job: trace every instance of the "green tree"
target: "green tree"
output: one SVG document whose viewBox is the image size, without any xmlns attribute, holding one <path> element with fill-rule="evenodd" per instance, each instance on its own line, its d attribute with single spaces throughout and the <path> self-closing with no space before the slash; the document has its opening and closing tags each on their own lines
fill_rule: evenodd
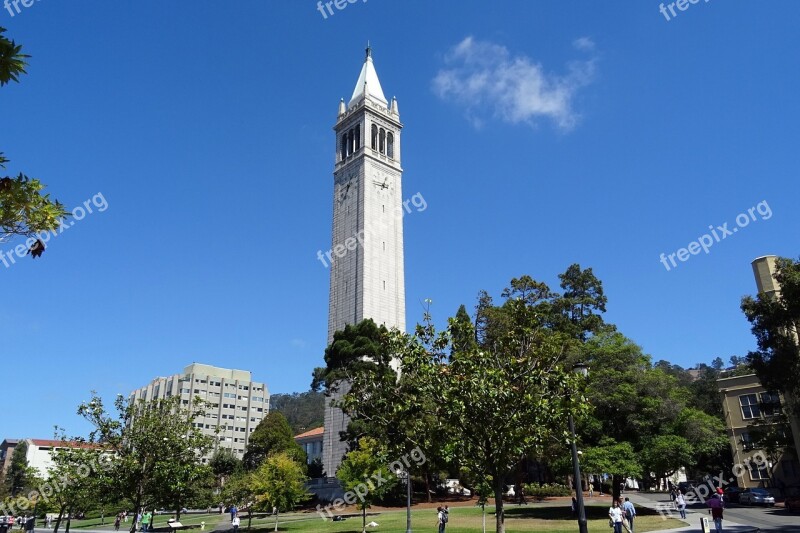
<svg viewBox="0 0 800 533">
<path fill-rule="evenodd" d="M 774 277 L 781 290 L 777 297 L 761 293 L 755 297 L 747 296 L 742 299 L 741 308 L 751 325 L 753 333 L 757 341 L 758 349 L 748 354 L 747 359 L 761 382 L 766 388 L 783 392 L 787 401 L 788 413 L 797 420 L 800 419 L 800 382 L 797 378 L 800 374 L 800 298 L 800 258 L 796 261 L 786 258 L 777 258 L 776 263 L 776 273 Z"/>
<path fill-rule="evenodd" d="M 11 458 L 11 462 L 5 475 L 4 483 L 7 493 L 14 497 L 21 493 L 32 484 L 30 482 L 33 474 L 32 469 L 29 467 L 27 459 L 28 445 L 26 440 L 20 440 L 15 447 Z"/>
<path fill-rule="evenodd" d="M 264 508 L 274 507 L 279 511 L 275 515 L 275 531 L 278 531 L 278 514 L 282 511 L 290 511 L 297 505 L 308 499 L 309 495 L 305 487 L 306 478 L 305 473 L 305 465 L 297 461 L 290 455 L 284 452 L 279 452 L 268 457 L 251 476 L 252 489 L 257 507 Z"/>
<path fill-rule="evenodd" d="M 503 294 L 505 301 L 501 307 L 489 305 L 483 292 L 483 307 L 477 312 L 482 329 L 476 346 L 465 351 L 452 350 L 452 338 L 466 338 L 460 328 L 469 328 L 466 333 L 472 333 L 472 325 L 451 318 L 448 330 L 437 334 L 431 324 L 430 315 L 426 313 L 425 322 L 401 350 L 403 373 L 411 377 L 421 392 L 420 398 L 434 398 L 435 418 L 448 428 L 444 448 L 480 481 L 492 482 L 496 504 L 496 532 L 505 532 L 503 497 L 505 481 L 523 457 L 538 452 L 549 439 L 559 439 L 567 445 L 567 417 L 570 412 L 579 413 L 585 404 L 574 391 L 580 390 L 577 376 L 563 367 L 571 340 L 564 335 L 546 328 L 538 311 L 548 290 L 525 277 L 513 281 Z"/>
<path fill-rule="evenodd" d="M 7 38 L 4 34 L 7 30 L 0 26 L 0 86 L 5 85 L 11 81 L 19 82 L 19 74 L 25 74 L 26 60 L 30 56 L 23 54 L 21 45 L 17 45 L 14 41 Z"/>
<path fill-rule="evenodd" d="M 649 470 L 655 474 L 658 479 L 669 477 L 682 467 L 692 462 L 694 451 L 691 444 L 684 438 L 676 435 L 657 435 L 647 441 L 641 453 L 643 462 Z"/>
<path fill-rule="evenodd" d="M 270 411 L 251 434 L 249 439 L 243 460 L 245 468 L 251 471 L 257 469 L 270 455 L 278 453 L 286 453 L 301 464 L 306 464 L 306 455 L 304 450 L 298 445 L 294 439 L 293 433 L 285 417 L 277 411 Z"/>
<path fill-rule="evenodd" d="M 553 300 L 553 309 L 557 318 L 555 325 L 556 329 L 567 333 L 574 337 L 584 341 L 590 336 L 610 327 L 604 323 L 602 316 L 606 311 L 607 298 L 604 293 L 601 281 L 594 275 L 591 268 L 582 269 L 578 263 L 570 265 L 564 273 L 559 275 L 560 285 L 564 293 Z"/>
<path fill-rule="evenodd" d="M 28 237 L 27 245 L 30 250 L 35 240 L 34 236 L 39 232 L 55 230 L 59 227 L 63 218 L 68 214 L 64 206 L 42 192 L 45 187 L 39 180 L 30 178 L 21 173 L 16 177 L 0 177 L 0 242 L 15 236 Z M 6 29 L 0 26 L 0 87 L 12 81 L 18 82 L 20 75 L 25 73 L 27 55 L 22 53 L 22 48 L 4 35 Z M 4 168 L 8 160 L 0 151 L 0 168 Z"/>
<path fill-rule="evenodd" d="M 217 487 L 221 488 L 225 485 L 225 481 L 233 475 L 243 469 L 243 461 L 236 456 L 230 448 L 219 447 L 214 453 L 208 463 L 216 479 Z"/>
<path fill-rule="evenodd" d="M 200 456 L 211 445 L 211 439 L 195 426 L 194 419 L 205 415 L 203 402 L 197 397 L 190 407 L 183 407 L 178 396 L 146 402 L 117 396 L 115 403 L 115 413 L 107 411 L 100 396 L 93 395 L 92 399 L 79 407 L 78 413 L 91 424 L 90 442 L 101 442 L 115 457 L 107 475 L 108 482 L 103 489 L 111 496 L 119 500 L 125 499 L 130 502 L 134 513 L 143 508 L 163 504 L 173 506 L 179 511 L 182 503 L 191 499 L 191 488 L 183 486 L 196 475 Z M 173 484 L 166 478 L 175 474 L 177 478 Z M 131 533 L 135 533 L 136 523 L 131 523 Z M 185 473 L 177 472 L 184 468 Z"/>
<path fill-rule="evenodd" d="M 641 477 L 643 473 L 643 468 L 631 443 L 627 442 L 618 442 L 610 438 L 604 438 L 595 446 L 585 449 L 580 460 L 583 472 L 605 473 L 611 475 L 616 479 L 624 479 L 628 477 Z"/>
<path fill-rule="evenodd" d="M 347 494 L 356 495 L 357 505 L 362 510 L 362 532 L 366 532 L 366 510 L 386 495 L 397 482 L 397 477 L 387 468 L 390 461 L 386 448 L 373 439 L 364 438 L 359 441 L 357 449 L 352 450 L 346 454 L 336 474 L 346 494 L 347 502 Z"/>
<path fill-rule="evenodd" d="M 48 470 L 48 478 L 55 481 L 57 488 L 48 498 L 53 502 L 58 513 L 53 532 L 57 532 L 64 517 L 67 516 L 66 532 L 69 533 L 71 516 L 76 512 L 85 510 L 108 501 L 108 495 L 103 489 L 108 480 L 106 471 L 112 466 L 113 458 L 98 446 L 85 446 L 78 441 L 68 441 L 63 437 L 64 446 L 54 447 L 51 457 L 53 465 Z"/>
<path fill-rule="evenodd" d="M 226 482 L 220 493 L 220 498 L 229 505 L 236 505 L 239 509 L 250 508 L 251 504 L 255 501 L 254 484 L 252 478 L 253 474 L 243 470 L 237 470 Z M 248 511 L 248 530 L 250 529 L 253 513 Z"/>
</svg>

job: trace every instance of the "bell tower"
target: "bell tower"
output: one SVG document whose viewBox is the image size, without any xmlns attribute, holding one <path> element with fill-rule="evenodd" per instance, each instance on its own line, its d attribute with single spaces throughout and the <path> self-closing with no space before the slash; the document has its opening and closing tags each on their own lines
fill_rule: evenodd
<svg viewBox="0 0 800 533">
<path fill-rule="evenodd" d="M 397 100 L 388 101 L 385 97 L 373 63 L 372 50 L 368 47 L 360 74 L 349 102 L 340 101 L 334 130 L 336 135 L 331 262 L 328 328 L 328 345 L 336 332 L 370 317 L 376 324 L 405 331 L 405 302 L 403 244 L 403 217 L 401 147 L 401 125 Z M 342 411 L 331 406 L 326 405 L 323 462 L 327 476 L 333 477 L 348 447 L 339 439 L 339 433 L 345 430 L 349 421 Z M 340 394 L 348 389 L 343 385 Z"/>
</svg>

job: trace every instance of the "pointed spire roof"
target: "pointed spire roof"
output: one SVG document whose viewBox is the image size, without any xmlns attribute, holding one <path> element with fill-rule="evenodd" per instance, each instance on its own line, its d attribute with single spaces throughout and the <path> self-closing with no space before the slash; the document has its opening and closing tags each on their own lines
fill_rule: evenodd
<svg viewBox="0 0 800 533">
<path fill-rule="evenodd" d="M 366 57 L 352 96 L 348 104 L 348 107 L 359 101 L 366 96 L 368 96 L 385 104 L 388 106 L 388 102 L 385 97 L 372 59 L 372 51 L 369 44 L 366 49 Z"/>
</svg>

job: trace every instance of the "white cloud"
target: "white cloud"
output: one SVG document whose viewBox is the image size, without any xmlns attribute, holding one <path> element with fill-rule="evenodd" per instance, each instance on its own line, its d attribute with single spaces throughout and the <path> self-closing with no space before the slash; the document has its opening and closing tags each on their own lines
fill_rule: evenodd
<svg viewBox="0 0 800 533">
<path fill-rule="evenodd" d="M 582 37 L 573 41 L 573 45 L 577 50 L 586 51 L 591 51 L 595 49 L 595 44 L 591 38 L 587 37 Z"/>
<path fill-rule="evenodd" d="M 572 104 L 577 90 L 591 82 L 595 71 L 595 58 L 571 62 L 567 66 L 567 73 L 563 75 L 547 73 L 540 64 L 525 56 L 512 56 L 506 47 L 490 42 L 476 40 L 472 37 L 467 37 L 450 51 L 445 58 L 446 68 L 440 70 L 433 81 L 433 90 L 440 98 L 453 101 L 465 107 L 468 118 L 476 128 L 481 126 L 487 113 L 506 122 L 535 125 L 537 120 L 544 117 L 549 118 L 562 130 L 571 130 L 579 120 Z M 589 38 L 584 37 L 575 41 L 574 46 L 585 51 L 591 50 L 595 45 Z"/>
</svg>

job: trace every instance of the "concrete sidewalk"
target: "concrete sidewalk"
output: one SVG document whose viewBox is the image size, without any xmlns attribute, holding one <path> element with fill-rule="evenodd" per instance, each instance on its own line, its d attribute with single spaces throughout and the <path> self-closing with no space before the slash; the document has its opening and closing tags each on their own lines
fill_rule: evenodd
<svg viewBox="0 0 800 533">
<path fill-rule="evenodd" d="M 715 527 L 707 508 L 699 509 L 691 509 L 687 507 L 685 512 L 686 520 L 680 518 L 680 514 L 666 495 L 666 499 L 659 501 L 654 501 L 646 497 L 633 493 L 625 493 L 624 496 L 630 498 L 631 502 L 638 507 L 645 507 L 656 511 L 669 518 L 673 518 L 687 524 L 683 527 L 648 532 L 651 533 L 702 532 L 701 520 L 708 517 L 710 530 L 712 533 L 716 532 Z M 758 527 L 738 523 L 724 519 L 722 521 L 723 533 L 750 533 L 759 531 Z M 664 505 L 670 506 L 668 514 Z"/>
</svg>

